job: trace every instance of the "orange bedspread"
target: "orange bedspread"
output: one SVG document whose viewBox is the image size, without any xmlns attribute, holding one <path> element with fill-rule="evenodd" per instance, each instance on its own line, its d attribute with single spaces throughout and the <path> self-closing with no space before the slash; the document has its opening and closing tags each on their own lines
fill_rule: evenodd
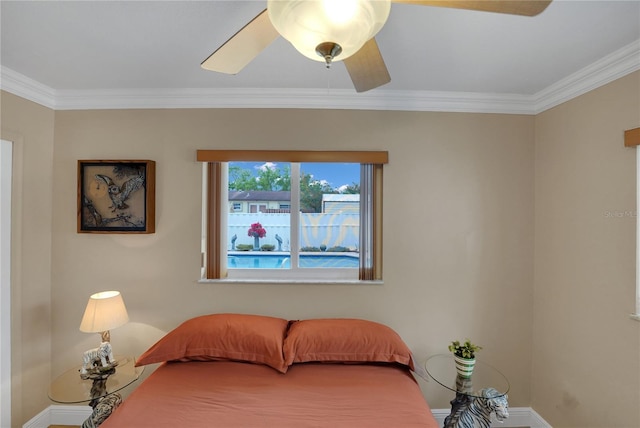
<svg viewBox="0 0 640 428">
<path fill-rule="evenodd" d="M 165 363 L 145 380 L 101 426 L 101 428 L 186 428 L 267 427 L 290 428 L 320 427 L 369 428 L 411 427 L 434 428 L 438 426 L 415 380 L 407 369 L 399 366 L 387 365 L 299 364 L 291 366 L 286 374 L 282 374 L 267 366 L 234 362 Z"/>
</svg>

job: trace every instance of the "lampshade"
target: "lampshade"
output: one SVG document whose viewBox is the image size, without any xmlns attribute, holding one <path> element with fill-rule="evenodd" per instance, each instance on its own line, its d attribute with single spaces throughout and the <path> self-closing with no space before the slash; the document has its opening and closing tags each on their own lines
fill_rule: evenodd
<svg viewBox="0 0 640 428">
<path fill-rule="evenodd" d="M 129 321 L 129 319 L 125 305 L 120 292 L 116 291 L 106 291 L 91 295 L 87 304 L 80 326 L 80 331 L 90 333 L 103 332 L 123 325 Z"/>
<path fill-rule="evenodd" d="M 355 53 L 382 28 L 388 17 L 390 10 L 390 0 L 268 0 L 267 9 L 271 22 L 278 32 L 296 48 L 302 54 L 313 60 L 330 62 L 333 58 L 327 59 L 322 57 L 318 52 L 318 46 L 324 43 L 338 44 L 342 51 L 336 50 L 336 60 L 344 60 Z"/>
</svg>

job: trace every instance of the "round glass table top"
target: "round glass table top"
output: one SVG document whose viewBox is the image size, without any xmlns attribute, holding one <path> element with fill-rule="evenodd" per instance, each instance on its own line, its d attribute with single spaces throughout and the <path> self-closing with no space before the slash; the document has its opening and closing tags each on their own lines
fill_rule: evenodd
<svg viewBox="0 0 640 428">
<path fill-rule="evenodd" d="M 424 367 L 429 376 L 439 384 L 457 393 L 466 395 L 472 397 L 482 397 L 481 392 L 484 388 L 494 388 L 498 391 L 500 395 L 506 395 L 510 388 L 510 385 L 506 377 L 499 371 L 493 367 L 481 361 L 476 361 L 475 367 L 471 378 L 463 378 L 458 375 L 456 369 L 454 359 L 452 354 L 439 354 L 431 357 L 426 360 Z"/>
<path fill-rule="evenodd" d="M 115 359 L 118 364 L 115 368 L 115 372 L 106 378 L 106 388 L 100 392 L 97 396 L 91 396 L 96 394 L 96 389 L 92 387 L 95 382 L 91 379 L 82 379 L 80 375 L 80 365 L 65 372 L 54 380 L 50 385 L 48 395 L 52 401 L 60 403 L 77 403 L 88 402 L 96 398 L 103 397 L 121 390 L 139 378 L 144 371 L 144 367 L 135 367 L 135 363 L 134 358 L 128 357 L 116 356 Z"/>
</svg>

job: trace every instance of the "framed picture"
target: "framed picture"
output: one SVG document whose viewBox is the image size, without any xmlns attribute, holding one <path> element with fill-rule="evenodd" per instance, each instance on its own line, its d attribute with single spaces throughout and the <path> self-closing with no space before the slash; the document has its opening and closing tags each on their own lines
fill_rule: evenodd
<svg viewBox="0 0 640 428">
<path fill-rule="evenodd" d="M 155 232 L 155 161 L 147 160 L 78 160 L 78 169 L 77 233 L 135 233 L 146 234 Z"/>
</svg>

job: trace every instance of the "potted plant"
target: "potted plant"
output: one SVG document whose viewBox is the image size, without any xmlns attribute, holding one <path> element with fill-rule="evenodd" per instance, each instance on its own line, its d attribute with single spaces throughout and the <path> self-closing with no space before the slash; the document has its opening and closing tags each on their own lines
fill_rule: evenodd
<svg viewBox="0 0 640 428">
<path fill-rule="evenodd" d="M 466 378 L 471 377 L 476 362 L 475 353 L 483 348 L 474 344 L 467 338 L 463 343 L 456 341 L 452 341 L 448 348 L 448 350 L 453 353 L 457 371 L 460 376 Z"/>
</svg>

